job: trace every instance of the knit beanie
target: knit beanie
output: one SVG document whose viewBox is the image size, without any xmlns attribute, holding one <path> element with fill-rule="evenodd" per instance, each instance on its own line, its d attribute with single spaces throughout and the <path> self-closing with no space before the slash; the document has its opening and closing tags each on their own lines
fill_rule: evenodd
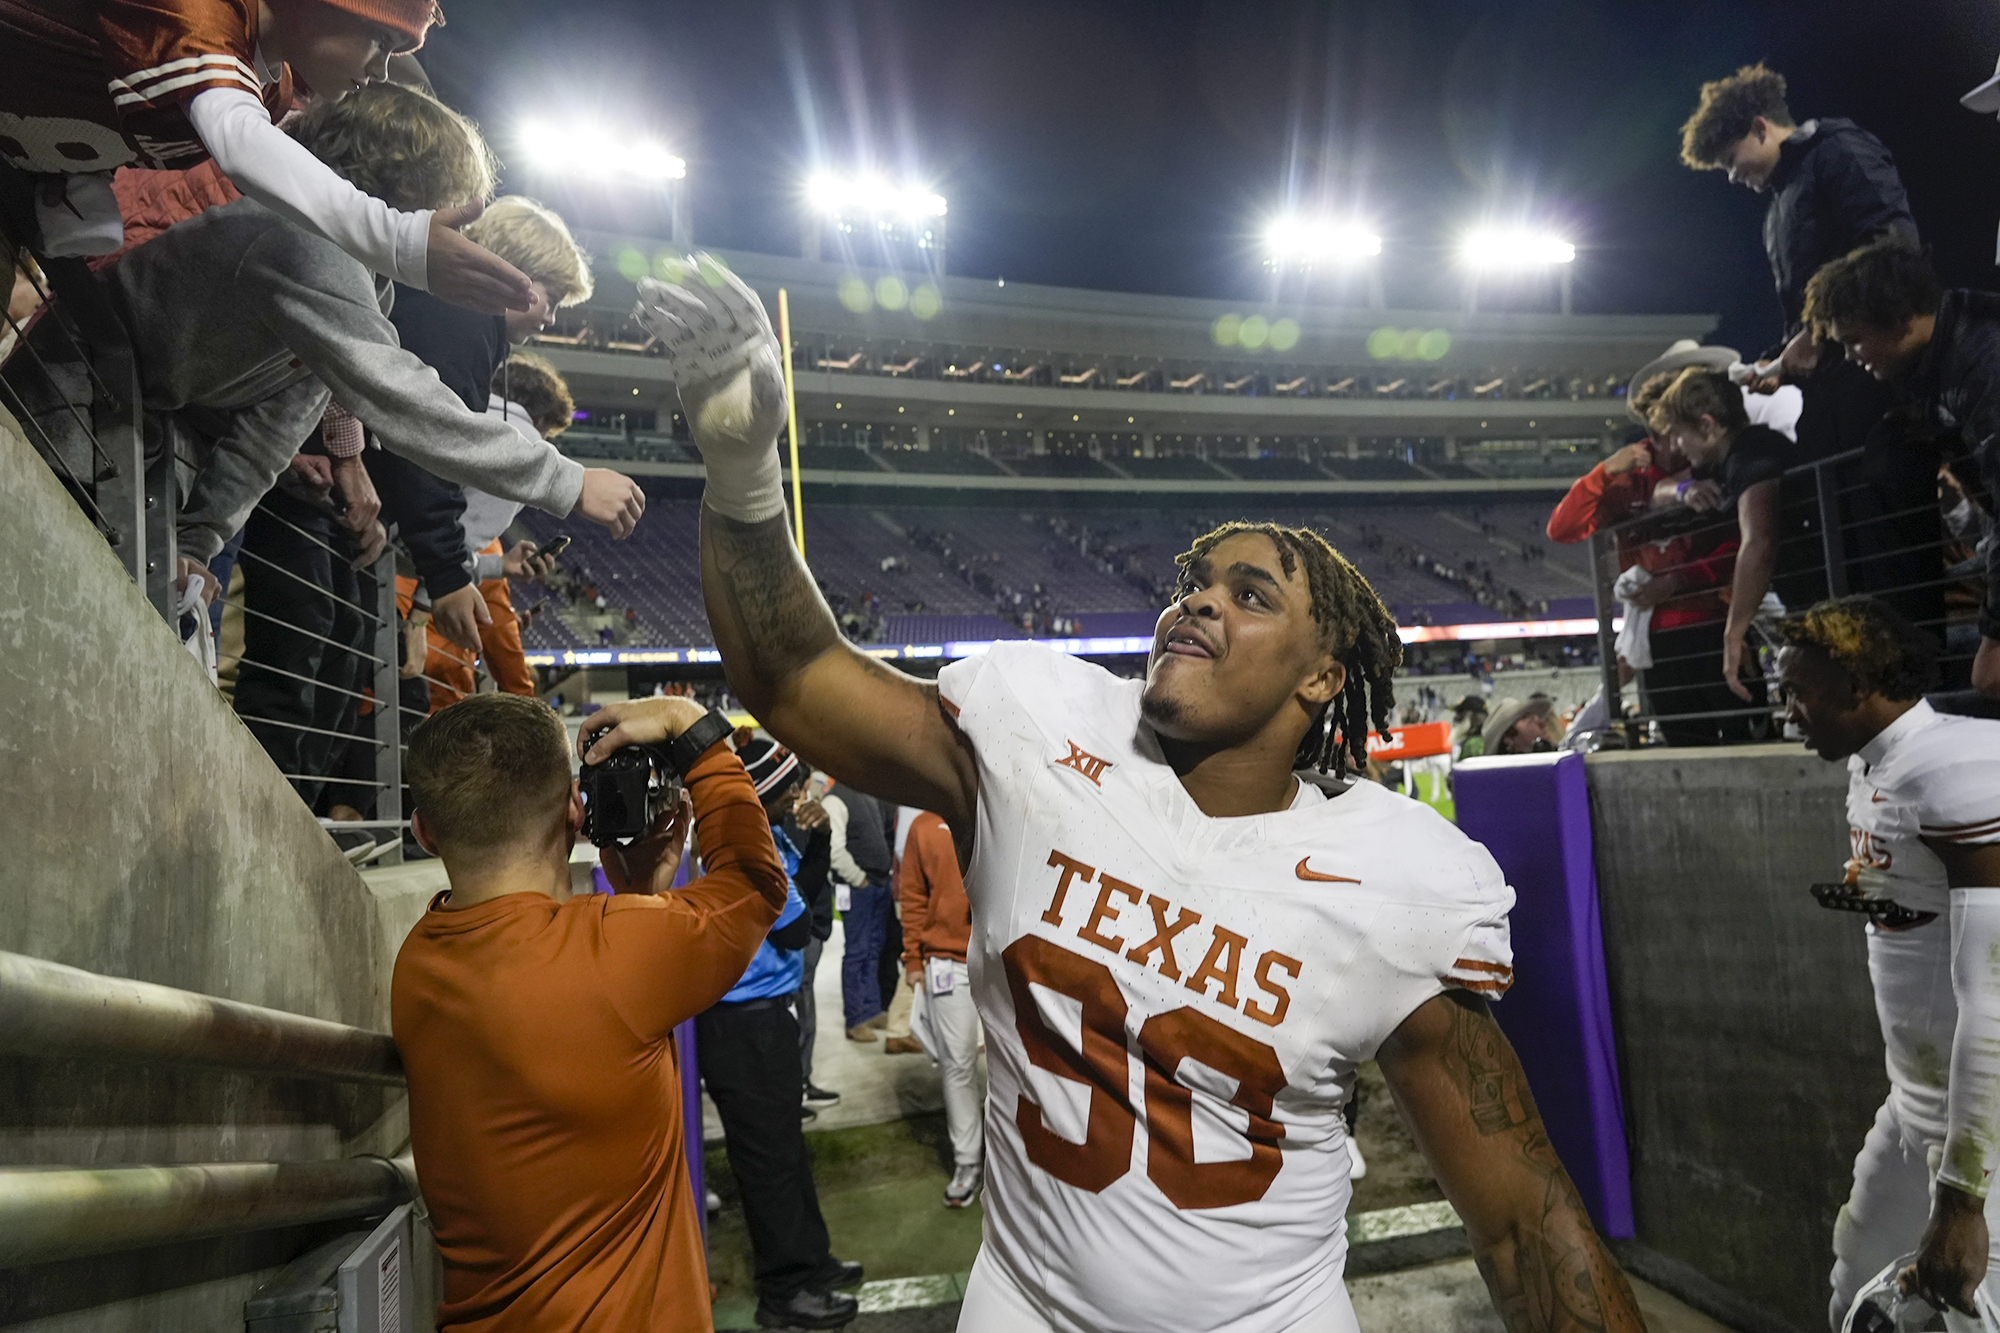
<svg viewBox="0 0 2000 1333">
<path fill-rule="evenodd" d="M 408 40 L 397 48 L 399 52 L 412 51 L 422 46 L 430 25 L 444 26 L 444 16 L 438 0 L 319 0 L 319 2 L 393 29 Z"/>
<path fill-rule="evenodd" d="M 770 740 L 754 738 L 738 746 L 738 755 L 752 781 L 757 795 L 761 798 L 784 783 L 799 771 L 798 759 L 792 752 Z"/>
</svg>

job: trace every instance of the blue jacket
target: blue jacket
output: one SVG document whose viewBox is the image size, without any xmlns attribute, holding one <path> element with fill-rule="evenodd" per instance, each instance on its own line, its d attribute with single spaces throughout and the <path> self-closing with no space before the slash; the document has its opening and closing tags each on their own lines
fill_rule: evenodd
<svg viewBox="0 0 2000 1333">
<path fill-rule="evenodd" d="M 803 976 L 803 958 L 801 950 L 780 948 L 767 938 L 761 945 L 741 979 L 722 999 L 721 1003 L 736 1003 L 791 994 L 799 989 Z M 773 827 L 772 835 L 788 876 L 787 900 L 773 931 L 785 928 L 805 913 L 806 908 L 795 881 L 801 857 L 800 852 L 781 828 Z"/>
</svg>

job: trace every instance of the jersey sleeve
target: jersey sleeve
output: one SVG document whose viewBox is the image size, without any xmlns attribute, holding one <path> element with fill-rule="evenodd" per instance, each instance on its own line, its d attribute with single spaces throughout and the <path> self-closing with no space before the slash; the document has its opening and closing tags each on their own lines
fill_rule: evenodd
<svg viewBox="0 0 2000 1333">
<path fill-rule="evenodd" d="M 937 679 L 943 705 L 948 714 L 965 726 L 964 714 L 967 708 L 975 709 L 975 714 L 983 711 L 997 687 L 998 673 L 994 668 L 994 657 L 1007 653 L 1005 647 L 996 647 L 987 651 L 949 663 L 940 670 Z"/>
<path fill-rule="evenodd" d="M 205 90 L 220 88 L 241 89 L 260 101 L 265 91 L 254 65 L 256 0 L 95 0 L 107 89 L 126 132 L 151 159 L 166 164 L 183 157 L 204 155 L 184 112 L 187 101 Z"/>
<path fill-rule="evenodd" d="M 1500 999 L 1512 985 L 1513 977 L 1509 914 L 1515 897 L 1500 868 L 1483 846 L 1472 842 L 1467 849 L 1472 893 L 1465 911 L 1469 919 L 1459 936 L 1457 947 L 1441 969 L 1440 980 L 1447 989 L 1467 989 L 1488 999 Z"/>
<path fill-rule="evenodd" d="M 1962 730 L 1979 732 L 1979 736 L 1949 736 L 1962 728 L 1938 728 L 1935 761 L 1922 766 L 1911 782 L 1921 838 L 1963 845 L 2000 844 L 2000 727 L 1969 723 Z"/>
</svg>

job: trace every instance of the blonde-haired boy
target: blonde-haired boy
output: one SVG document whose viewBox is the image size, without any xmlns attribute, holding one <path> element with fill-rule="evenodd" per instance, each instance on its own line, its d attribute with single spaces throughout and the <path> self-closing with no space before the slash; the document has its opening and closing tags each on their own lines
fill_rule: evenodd
<svg viewBox="0 0 2000 1333">
<path fill-rule="evenodd" d="M 481 217 L 466 227 L 464 235 L 521 270 L 539 290 L 526 312 L 509 312 L 509 340 L 518 343 L 547 325 L 547 317 L 557 308 L 573 306 L 589 299 L 595 289 L 588 256 L 557 213 L 527 196 L 509 195 L 492 202 Z"/>
</svg>

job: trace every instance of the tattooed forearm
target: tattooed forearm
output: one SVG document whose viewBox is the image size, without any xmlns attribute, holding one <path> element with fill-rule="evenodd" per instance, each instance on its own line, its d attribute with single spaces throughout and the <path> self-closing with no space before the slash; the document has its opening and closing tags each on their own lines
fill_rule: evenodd
<svg viewBox="0 0 2000 1333">
<path fill-rule="evenodd" d="M 1498 1243 L 1477 1247 L 1476 1260 L 1509 1333 L 1545 1333 L 1641 1327 L 1628 1284 L 1607 1256 L 1588 1219 L 1580 1199 L 1544 1135 L 1536 1128 L 1523 1132 L 1519 1151 L 1523 1159 L 1545 1181 L 1539 1212 Z M 1613 1310 L 1624 1318 L 1609 1317 Z"/>
<path fill-rule="evenodd" d="M 708 614 L 734 685 L 746 698 L 775 689 L 785 678 L 840 642 L 838 627 L 795 548 L 784 517 L 753 524 L 730 519 L 703 506 L 701 514 L 701 550 L 704 593 Z"/>
<path fill-rule="evenodd" d="M 1482 1002 L 1469 996 L 1449 995 L 1442 1007 L 1449 1017 L 1435 1044 L 1436 1069 L 1459 1099 L 1472 1132 L 1461 1140 L 1469 1155 L 1462 1168 L 1477 1174 L 1489 1190 L 1486 1209 L 1466 1214 L 1475 1256 L 1496 1306 L 1511 1333 L 1587 1333 L 1592 1330 L 1644 1329 L 1628 1284 L 1603 1247 L 1579 1195 L 1547 1137 L 1519 1061 Z"/>
</svg>

